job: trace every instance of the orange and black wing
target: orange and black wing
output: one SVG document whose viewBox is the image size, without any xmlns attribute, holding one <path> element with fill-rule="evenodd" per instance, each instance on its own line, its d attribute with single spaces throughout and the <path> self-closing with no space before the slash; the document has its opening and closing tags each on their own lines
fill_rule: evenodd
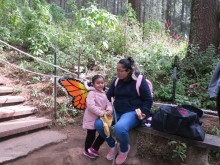
<svg viewBox="0 0 220 165">
<path fill-rule="evenodd" d="M 60 78 L 58 81 L 61 86 L 65 88 L 68 94 L 73 98 L 72 102 L 74 107 L 79 110 L 85 110 L 86 106 L 86 98 L 88 94 L 88 90 L 85 87 L 83 83 L 76 79 L 72 78 Z"/>
</svg>

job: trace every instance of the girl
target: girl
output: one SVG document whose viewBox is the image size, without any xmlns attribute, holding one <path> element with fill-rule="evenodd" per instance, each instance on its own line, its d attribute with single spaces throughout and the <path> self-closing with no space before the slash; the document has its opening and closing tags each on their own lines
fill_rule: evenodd
<svg viewBox="0 0 220 165">
<path fill-rule="evenodd" d="M 87 131 L 87 135 L 85 141 L 85 149 L 83 153 L 86 157 L 87 156 L 91 158 L 96 158 L 94 157 L 99 156 L 99 152 L 98 151 L 101 145 L 103 144 L 104 140 L 99 134 L 97 138 L 96 137 L 96 130 L 94 126 L 95 120 L 99 117 L 106 115 L 111 115 L 112 113 L 112 108 L 111 104 L 108 100 L 106 94 L 104 90 L 105 86 L 105 80 L 103 76 L 99 75 L 95 75 L 92 79 L 92 81 L 93 87 L 89 87 L 86 85 L 89 91 L 86 101 L 87 107 L 84 114 L 83 121 L 83 128 L 88 130 Z"/>
</svg>

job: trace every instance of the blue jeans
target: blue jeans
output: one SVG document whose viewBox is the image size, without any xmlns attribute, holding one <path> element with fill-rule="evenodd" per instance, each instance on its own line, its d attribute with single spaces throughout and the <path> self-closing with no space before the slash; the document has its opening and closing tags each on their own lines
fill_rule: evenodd
<svg viewBox="0 0 220 165">
<path fill-rule="evenodd" d="M 137 116 L 135 111 L 131 111 L 123 114 L 116 114 L 117 116 L 118 121 L 117 122 L 114 126 L 114 132 L 118 143 L 120 143 L 120 150 L 121 152 L 125 152 L 128 150 L 129 138 L 129 131 L 134 128 L 140 125 L 141 124 L 141 120 L 139 120 Z M 98 118 L 95 122 L 95 127 L 99 134 L 104 138 L 107 143 L 111 148 L 115 146 L 115 141 L 111 134 L 109 138 L 106 138 L 106 135 L 105 135 L 102 121 L 99 119 Z"/>
</svg>

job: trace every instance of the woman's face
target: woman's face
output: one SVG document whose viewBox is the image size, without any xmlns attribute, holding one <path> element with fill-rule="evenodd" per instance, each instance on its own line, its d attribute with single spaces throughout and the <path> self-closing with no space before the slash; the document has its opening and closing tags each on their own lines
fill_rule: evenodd
<svg viewBox="0 0 220 165">
<path fill-rule="evenodd" d="M 117 66 L 117 77 L 121 80 L 123 80 L 127 79 L 130 72 L 130 70 L 126 71 L 126 70 L 123 65 L 123 64 L 118 63 Z"/>
</svg>

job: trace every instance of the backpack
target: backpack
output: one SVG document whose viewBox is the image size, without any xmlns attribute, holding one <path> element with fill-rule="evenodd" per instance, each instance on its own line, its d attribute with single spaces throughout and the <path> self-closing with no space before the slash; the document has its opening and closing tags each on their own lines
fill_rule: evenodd
<svg viewBox="0 0 220 165">
<path fill-rule="evenodd" d="M 137 91 L 139 97 L 140 95 L 140 91 L 139 90 L 142 80 L 143 76 L 141 75 L 139 75 L 136 81 L 136 89 Z M 150 80 L 146 79 L 147 82 L 150 90 L 151 95 L 153 98 L 153 86 Z M 115 88 L 119 80 L 119 78 L 117 78 L 114 85 L 115 85 Z"/>
</svg>

